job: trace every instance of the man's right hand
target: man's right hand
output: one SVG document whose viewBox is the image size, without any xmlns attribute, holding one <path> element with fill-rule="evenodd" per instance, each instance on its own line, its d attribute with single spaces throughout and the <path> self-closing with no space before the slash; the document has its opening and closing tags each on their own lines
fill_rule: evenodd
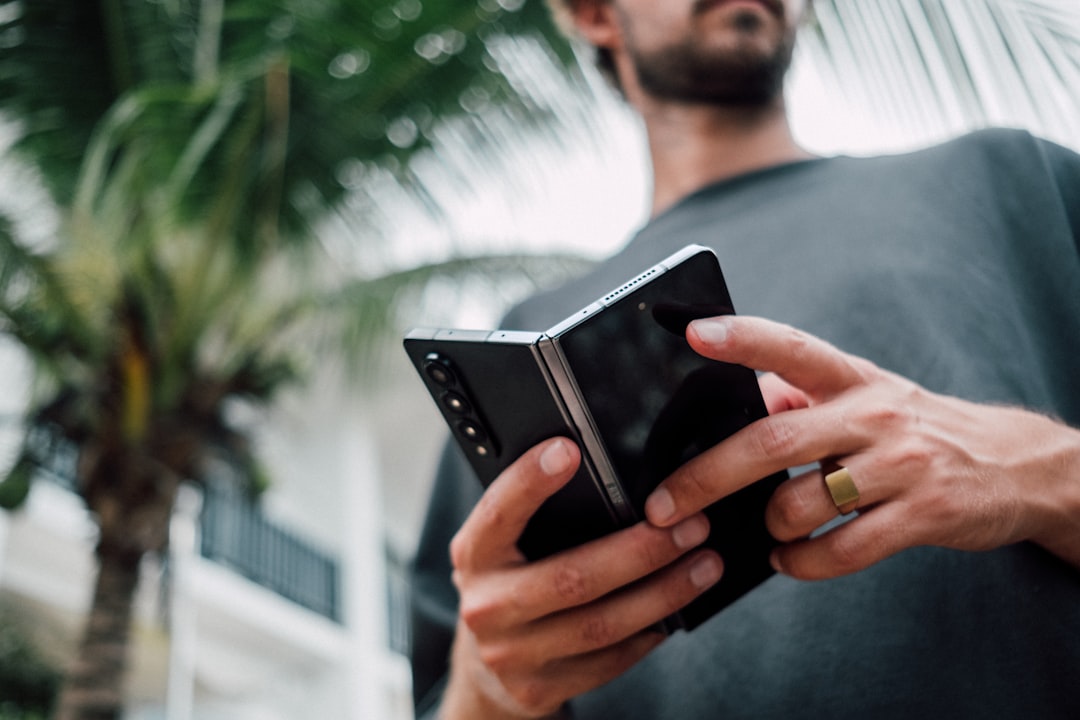
<svg viewBox="0 0 1080 720">
<path fill-rule="evenodd" d="M 460 594 L 460 609 L 449 682 L 440 716 L 444 720 L 555 717 L 567 699 L 596 688 L 624 672 L 664 640 L 664 636 L 649 628 L 691 601 L 718 580 L 723 569 L 719 556 L 708 550 L 687 553 L 706 539 L 709 529 L 705 516 L 698 514 L 664 530 L 643 522 L 587 544 L 529 563 L 515 546 L 530 518 L 543 502 L 573 477 L 580 462 L 580 450 L 569 440 L 557 437 L 534 447 L 503 472 L 489 487 L 450 545 L 454 582 Z"/>
</svg>

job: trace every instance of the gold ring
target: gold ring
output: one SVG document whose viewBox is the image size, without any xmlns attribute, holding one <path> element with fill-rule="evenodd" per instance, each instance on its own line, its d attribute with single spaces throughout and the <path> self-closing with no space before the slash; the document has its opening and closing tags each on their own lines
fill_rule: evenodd
<svg viewBox="0 0 1080 720">
<path fill-rule="evenodd" d="M 841 515 L 845 515 L 855 510 L 859 500 L 860 494 L 847 467 L 839 466 L 836 470 L 825 475 L 824 481 L 832 499 Z"/>
</svg>

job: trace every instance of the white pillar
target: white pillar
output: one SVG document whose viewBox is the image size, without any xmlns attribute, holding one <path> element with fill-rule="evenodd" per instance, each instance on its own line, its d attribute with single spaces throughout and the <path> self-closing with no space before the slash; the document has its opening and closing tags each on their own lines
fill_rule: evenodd
<svg viewBox="0 0 1080 720">
<path fill-rule="evenodd" d="M 363 720 L 392 717 L 384 687 L 387 638 L 386 578 L 382 502 L 378 478 L 378 467 L 372 436 L 360 421 L 349 422 L 343 459 L 346 472 L 343 481 L 343 497 L 352 519 L 347 522 L 342 554 L 342 614 L 350 635 L 352 661 L 346 671 L 352 676 L 346 679 L 346 686 L 351 689 L 350 720 Z"/>
<path fill-rule="evenodd" d="M 170 609 L 169 620 L 170 638 L 166 704 L 166 720 L 193 720 L 193 711 L 197 649 L 197 621 L 194 597 L 194 565 L 198 560 L 199 527 L 198 520 L 202 502 L 201 492 L 186 484 L 179 488 L 170 527 Z"/>
</svg>

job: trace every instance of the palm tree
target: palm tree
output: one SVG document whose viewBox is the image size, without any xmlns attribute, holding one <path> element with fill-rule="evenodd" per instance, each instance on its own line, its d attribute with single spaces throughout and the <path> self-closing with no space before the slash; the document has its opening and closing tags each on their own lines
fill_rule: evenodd
<svg viewBox="0 0 1080 720">
<path fill-rule="evenodd" d="M 439 119 L 464 114 L 463 93 L 536 124 L 544 113 L 509 83 L 485 49 L 484 37 L 529 26 L 540 10 L 508 1 L 421 4 L 415 0 L 346 3 L 257 0 L 38 0 L 0 3 L 0 109 L 21 123 L 18 150 L 38 169 L 62 221 L 59 236 L 38 247 L 22 242 L 10 224 L 0 224 L 0 329 L 29 352 L 37 385 L 18 459 L 0 487 L 0 500 L 9 508 L 25 498 L 34 475 L 43 468 L 67 472 L 98 526 L 96 587 L 80 650 L 63 683 L 57 718 L 118 718 L 132 603 L 142 556 L 163 549 L 177 488 L 183 481 L 201 479 L 207 459 L 226 459 L 255 488 L 263 477 L 244 434 L 231 426 L 225 411 L 231 402 L 269 403 L 280 388 L 298 379 L 305 352 L 332 340 L 368 347 L 392 322 L 393 301 L 438 274 L 519 272 L 514 257 L 460 259 L 366 277 L 343 272 L 318 242 L 317 223 L 347 192 L 343 169 L 377 162 L 421 195 L 408 161 L 425 148 Z"/>
</svg>

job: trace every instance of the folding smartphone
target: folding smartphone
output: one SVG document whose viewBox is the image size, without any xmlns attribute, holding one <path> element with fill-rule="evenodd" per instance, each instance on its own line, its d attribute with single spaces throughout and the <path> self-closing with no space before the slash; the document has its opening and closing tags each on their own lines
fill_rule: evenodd
<svg viewBox="0 0 1080 720">
<path fill-rule="evenodd" d="M 586 542 L 643 519 L 644 500 L 656 485 L 685 462 L 767 413 L 753 370 L 706 359 L 694 352 L 685 341 L 685 328 L 692 319 L 734 313 L 716 256 L 708 247 L 688 246 L 545 332 L 414 330 L 405 338 L 405 347 L 478 477 L 485 486 L 520 455 L 541 440 L 561 434 L 576 441 L 583 450 L 583 464 L 576 477 L 542 507 L 529 524 L 518 545 L 528 558 L 537 558 Z M 725 573 L 720 582 L 665 623 L 666 629 L 692 629 L 769 577 L 768 554 L 776 544 L 764 526 L 764 507 L 776 486 L 788 476 L 779 472 L 706 508 L 712 529 L 705 543 L 724 557 Z"/>
</svg>

